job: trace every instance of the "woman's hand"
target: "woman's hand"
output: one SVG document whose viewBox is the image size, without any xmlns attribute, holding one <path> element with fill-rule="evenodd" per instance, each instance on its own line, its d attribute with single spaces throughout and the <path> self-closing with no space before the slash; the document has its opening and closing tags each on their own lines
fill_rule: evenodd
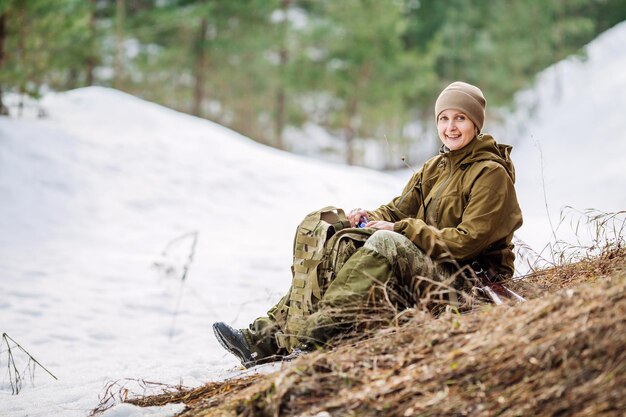
<svg viewBox="0 0 626 417">
<path fill-rule="evenodd" d="M 370 228 L 372 228 L 380 230 L 386 230 L 393 231 L 394 225 L 394 223 L 385 221 L 369 221 L 365 227 Z"/>
<path fill-rule="evenodd" d="M 367 223 L 364 227 L 371 228 L 382 230 L 388 230 L 393 231 L 394 223 L 385 221 L 368 221 L 367 211 L 360 208 L 357 208 L 350 211 L 347 216 L 348 220 L 350 221 L 351 227 L 357 227 L 361 217 L 364 217 Z"/>
<path fill-rule="evenodd" d="M 360 221 L 361 217 L 363 217 L 367 220 L 368 216 L 366 210 L 359 208 L 357 208 L 352 210 L 348 213 L 347 217 L 351 225 L 351 227 L 356 227 Z"/>
</svg>

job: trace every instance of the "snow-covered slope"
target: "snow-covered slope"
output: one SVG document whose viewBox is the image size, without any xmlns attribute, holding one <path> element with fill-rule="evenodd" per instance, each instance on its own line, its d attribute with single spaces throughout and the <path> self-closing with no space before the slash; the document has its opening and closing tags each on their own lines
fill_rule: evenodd
<svg viewBox="0 0 626 417">
<path fill-rule="evenodd" d="M 21 394 L 11 397 L 8 377 L 0 378 L 0 415 L 83 416 L 96 404 L 105 382 L 128 377 L 175 383 L 198 384 L 237 364 L 223 352 L 210 333 L 210 324 L 219 319 L 242 326 L 265 311 L 289 286 L 292 239 L 295 227 L 306 213 L 326 205 L 371 207 L 387 201 L 402 189 L 402 180 L 375 172 L 322 163 L 266 148 L 213 123 L 187 116 L 109 89 L 89 88 L 47 96 L 43 103 L 50 117 L 45 120 L 0 120 L 0 330 L 10 335 L 60 378 L 57 382 L 38 370 L 34 386 L 27 385 Z M 184 284 L 181 280 L 183 269 L 193 251 L 193 260 Z M 6 363 L 6 352 L 0 350 L 0 360 Z"/>
<path fill-rule="evenodd" d="M 512 157 L 516 165 L 517 187 L 524 216 L 524 225 L 517 235 L 538 251 L 550 240 L 554 240 L 546 209 L 547 205 L 557 237 L 571 243 L 575 241 L 573 229 L 570 225 L 584 219 L 577 212 L 592 208 L 606 213 L 626 210 L 626 131 L 623 127 L 626 108 L 626 23 L 623 22 L 600 36 L 586 47 L 586 60 L 574 57 L 554 65 L 540 74 L 533 88 L 518 94 L 519 111 L 509 116 L 507 129 L 501 140 L 516 143 Z M 578 233 L 582 239 L 588 238 L 581 228 Z M 558 221 L 563 213 L 565 217 L 563 222 Z"/>
</svg>

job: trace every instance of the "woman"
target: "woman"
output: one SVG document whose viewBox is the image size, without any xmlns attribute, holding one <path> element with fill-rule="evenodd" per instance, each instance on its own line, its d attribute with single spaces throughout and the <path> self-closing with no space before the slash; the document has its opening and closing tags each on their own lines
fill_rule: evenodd
<svg viewBox="0 0 626 417">
<path fill-rule="evenodd" d="M 404 294 L 409 294 L 415 304 L 430 296 L 426 290 L 443 277 L 453 277 L 452 287 L 463 286 L 455 272 L 476 261 L 491 276 L 511 277 L 514 271 L 513 233 L 523 224 L 514 186 L 514 168 L 509 156 L 512 147 L 497 144 L 491 136 L 480 133 L 484 123 L 486 100 L 478 87 L 462 82 L 454 82 L 442 91 L 435 104 L 436 125 L 442 145 L 438 155 L 428 161 L 412 177 L 402 193 L 388 204 L 371 211 L 356 208 L 349 213 L 348 219 L 353 228 L 365 217 L 367 228 L 377 229 L 336 274 L 336 278 L 324 293 L 318 310 L 307 318 L 307 333 L 303 337 L 322 343 L 343 328 L 341 324 L 349 321 L 350 312 L 341 315 L 341 320 L 328 311 L 350 311 L 347 307 L 361 304 L 367 301 L 373 287 L 391 282 Z M 235 330 L 223 323 L 214 324 L 215 334 L 222 345 L 241 360 L 246 366 L 284 352 L 275 337 L 280 331 L 275 319 L 276 311 L 284 300 L 245 330 Z"/>
</svg>

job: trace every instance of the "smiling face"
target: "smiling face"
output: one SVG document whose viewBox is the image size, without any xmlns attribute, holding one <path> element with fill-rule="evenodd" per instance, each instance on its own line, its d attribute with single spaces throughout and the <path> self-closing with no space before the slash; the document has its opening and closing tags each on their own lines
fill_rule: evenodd
<svg viewBox="0 0 626 417">
<path fill-rule="evenodd" d="M 477 135 L 478 130 L 472 121 L 462 111 L 451 109 L 446 109 L 440 113 L 437 119 L 437 126 L 439 137 L 445 146 L 452 151 L 460 149 L 464 147 L 471 142 L 473 138 Z"/>
</svg>

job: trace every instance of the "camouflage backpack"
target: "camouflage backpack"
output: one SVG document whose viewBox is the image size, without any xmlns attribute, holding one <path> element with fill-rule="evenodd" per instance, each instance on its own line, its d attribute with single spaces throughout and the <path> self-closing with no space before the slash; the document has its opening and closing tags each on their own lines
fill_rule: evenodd
<svg viewBox="0 0 626 417">
<path fill-rule="evenodd" d="M 277 321 L 282 330 L 276 334 L 276 340 L 279 346 L 290 351 L 305 341 L 299 338 L 305 331 L 305 322 L 307 317 L 314 312 L 325 291 L 343 265 L 357 249 L 361 247 L 374 230 L 368 229 L 351 228 L 344 211 L 335 207 L 329 206 L 311 213 L 307 215 L 298 227 L 295 235 L 292 271 L 292 285 L 285 304 L 277 316 Z"/>
</svg>

